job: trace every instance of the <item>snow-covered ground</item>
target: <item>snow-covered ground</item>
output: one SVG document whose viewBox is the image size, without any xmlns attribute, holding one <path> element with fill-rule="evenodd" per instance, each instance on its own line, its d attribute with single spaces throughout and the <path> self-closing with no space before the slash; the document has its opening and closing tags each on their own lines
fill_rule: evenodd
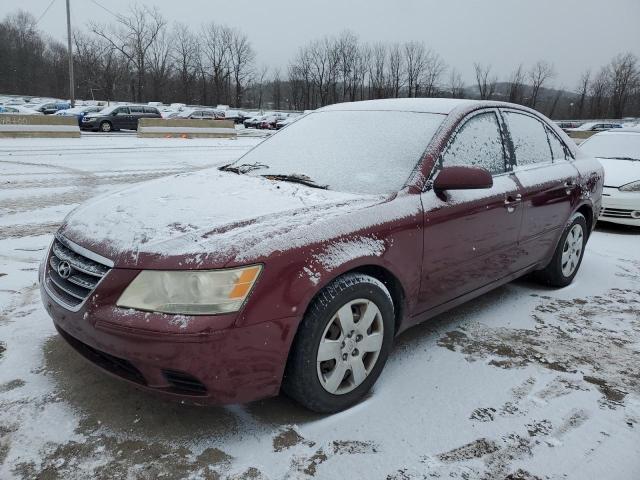
<svg viewBox="0 0 640 480">
<path fill-rule="evenodd" d="M 86 363 L 59 338 L 39 301 L 35 272 L 53 233 L 67 212 L 79 203 L 98 194 L 144 180 L 232 161 L 260 140 L 251 137 L 234 140 L 141 139 L 116 135 L 85 135 L 79 140 L 2 140 L 0 144 L 0 478 L 136 478 L 245 479 L 253 478 L 384 479 L 596 479 L 637 480 L 640 476 L 640 231 L 600 226 L 590 240 L 584 262 L 573 286 L 552 291 L 525 280 L 514 282 L 403 334 L 372 394 L 361 405 L 333 416 L 311 414 L 284 398 L 222 408 L 199 408 L 169 403 L 119 382 Z"/>
</svg>

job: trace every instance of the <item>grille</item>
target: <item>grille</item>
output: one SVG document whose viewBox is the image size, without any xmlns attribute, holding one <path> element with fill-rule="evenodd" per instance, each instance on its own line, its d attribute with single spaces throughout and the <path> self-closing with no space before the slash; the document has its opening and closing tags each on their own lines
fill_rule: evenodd
<svg viewBox="0 0 640 480">
<path fill-rule="evenodd" d="M 207 392 L 206 388 L 199 380 L 192 376 L 183 372 L 171 370 L 163 370 L 164 376 L 171 386 L 171 390 L 175 393 L 198 396 L 204 396 Z"/>
<path fill-rule="evenodd" d="M 118 376 L 142 385 L 146 384 L 144 377 L 138 369 L 133 364 L 128 361 L 111 355 L 96 349 L 78 340 L 60 328 L 57 329 L 60 334 L 77 352 L 90 361 L 102 368 Z"/>
<path fill-rule="evenodd" d="M 80 254 L 65 245 L 60 239 L 56 238 L 52 245 L 46 271 L 45 282 L 51 294 L 64 306 L 73 310 L 79 308 L 109 270 L 107 266 Z"/>
<path fill-rule="evenodd" d="M 627 209 L 608 208 L 604 208 L 601 215 L 604 217 L 623 218 L 634 218 L 632 215 L 633 210 Z"/>
</svg>

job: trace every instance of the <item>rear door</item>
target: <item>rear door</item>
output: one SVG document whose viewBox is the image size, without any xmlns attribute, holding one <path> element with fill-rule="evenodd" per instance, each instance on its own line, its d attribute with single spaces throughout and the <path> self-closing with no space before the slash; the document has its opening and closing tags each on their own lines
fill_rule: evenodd
<svg viewBox="0 0 640 480">
<path fill-rule="evenodd" d="M 131 106 L 130 109 L 131 114 L 129 120 L 129 126 L 126 128 L 133 129 L 138 129 L 138 123 L 139 119 L 145 116 L 144 106 Z"/>
<path fill-rule="evenodd" d="M 579 173 L 572 164 L 569 150 L 545 123 L 531 114 L 515 110 L 503 109 L 503 113 L 509 134 L 511 148 L 515 159 L 514 174 L 522 188 L 522 199 L 524 210 L 523 220 L 520 235 L 520 247 L 522 255 L 517 262 L 520 267 L 525 267 L 538 262 L 545 257 L 556 242 L 571 213 L 578 194 L 576 182 Z"/>
<path fill-rule="evenodd" d="M 113 120 L 113 127 L 117 129 L 126 129 L 131 128 L 128 126 L 130 121 L 129 116 L 130 118 L 130 112 L 128 107 L 119 107 L 114 111 Z"/>
<path fill-rule="evenodd" d="M 464 118 L 440 158 L 440 166 L 464 165 L 479 166 L 489 170 L 493 176 L 493 186 L 488 189 L 448 191 L 438 196 L 432 189 L 422 194 L 424 213 L 424 248 L 420 306 L 425 311 L 505 277 L 514 272 L 517 254 L 517 242 L 522 219 L 518 184 L 510 174 L 503 129 L 498 111 L 494 109 L 485 109 Z"/>
</svg>

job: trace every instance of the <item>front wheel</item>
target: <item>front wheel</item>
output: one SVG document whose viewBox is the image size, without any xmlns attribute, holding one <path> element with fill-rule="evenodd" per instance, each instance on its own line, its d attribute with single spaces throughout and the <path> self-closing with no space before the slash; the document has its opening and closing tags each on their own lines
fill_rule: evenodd
<svg viewBox="0 0 640 480">
<path fill-rule="evenodd" d="M 105 133 L 113 131 L 112 130 L 112 126 L 110 122 L 105 121 L 100 124 L 100 130 Z"/>
<path fill-rule="evenodd" d="M 575 213 L 571 218 L 562 235 L 552 259 L 545 269 L 537 273 L 537 278 L 547 285 L 558 287 L 563 287 L 569 285 L 573 280 L 576 275 L 581 264 L 587 239 L 587 230 L 585 217 L 580 213 Z"/>
<path fill-rule="evenodd" d="M 383 283 L 367 275 L 355 273 L 339 277 L 319 293 L 300 325 L 290 353 L 283 383 L 284 392 L 310 410 L 325 413 L 341 411 L 360 401 L 373 385 L 382 371 L 392 345 L 394 329 L 394 309 L 391 297 Z"/>
</svg>

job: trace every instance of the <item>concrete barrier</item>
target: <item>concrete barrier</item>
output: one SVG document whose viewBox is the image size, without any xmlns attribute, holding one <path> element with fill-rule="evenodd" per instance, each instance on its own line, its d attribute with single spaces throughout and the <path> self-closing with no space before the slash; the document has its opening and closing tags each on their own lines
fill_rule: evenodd
<svg viewBox="0 0 640 480">
<path fill-rule="evenodd" d="M 234 122 L 229 120 L 206 120 L 184 119 L 169 119 L 143 118 L 139 120 L 138 129 L 138 137 L 151 138 L 236 138 L 237 134 L 235 129 Z"/>
<path fill-rule="evenodd" d="M 588 131 L 571 131 L 567 132 L 568 136 L 571 138 L 576 139 L 585 140 L 589 138 L 595 134 L 600 132 L 594 131 L 590 131 L 586 130 Z"/>
<path fill-rule="evenodd" d="M 48 115 L 26 115 L 0 114 L 0 138 L 80 138 L 80 132 L 76 116 L 71 117 Z"/>
</svg>

